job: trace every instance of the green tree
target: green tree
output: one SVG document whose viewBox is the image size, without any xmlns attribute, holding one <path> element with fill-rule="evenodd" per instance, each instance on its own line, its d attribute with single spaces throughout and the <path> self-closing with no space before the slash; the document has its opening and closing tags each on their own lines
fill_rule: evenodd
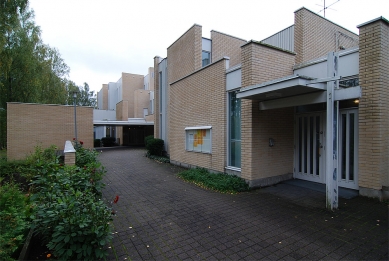
<svg viewBox="0 0 389 261">
<path fill-rule="evenodd" d="M 0 107 L 5 108 L 7 102 L 22 102 L 43 103 L 64 104 L 66 100 L 66 92 L 64 78 L 69 72 L 69 68 L 64 62 L 57 50 L 42 43 L 39 27 L 34 24 L 34 12 L 26 7 L 19 15 L 19 23 L 15 25 L 12 31 L 6 32 L 6 40 L 1 57 L 1 90 L 2 94 L 0 102 Z"/>
<path fill-rule="evenodd" d="M 0 0 L 0 111 L 0 148 L 4 147 L 6 143 L 6 115 L 6 102 L 21 102 L 51 104 L 66 104 L 68 95 L 67 88 L 67 77 L 69 73 L 69 68 L 61 57 L 58 50 L 47 45 L 42 42 L 40 28 L 35 23 L 33 10 L 29 9 L 28 4 L 28 0 Z"/>
<path fill-rule="evenodd" d="M 96 106 L 96 95 L 94 91 L 90 91 L 88 83 L 85 82 L 83 86 L 78 86 L 72 81 L 67 81 L 66 88 L 68 92 L 67 103 L 68 104 L 74 104 L 73 92 L 76 91 L 77 93 L 76 104 L 79 106 L 90 106 L 95 108 Z"/>
</svg>

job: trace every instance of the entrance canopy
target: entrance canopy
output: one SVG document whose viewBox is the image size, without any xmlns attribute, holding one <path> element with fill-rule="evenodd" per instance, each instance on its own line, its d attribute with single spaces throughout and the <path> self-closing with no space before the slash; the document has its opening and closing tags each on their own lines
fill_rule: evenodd
<svg viewBox="0 0 389 261">
<path fill-rule="evenodd" d="M 94 120 L 93 123 L 95 126 L 100 125 L 120 126 L 139 125 L 146 125 L 146 126 L 150 125 L 154 125 L 154 122 L 152 121 L 147 121 L 143 118 L 129 118 L 128 121 L 123 121 L 105 120 Z"/>
<path fill-rule="evenodd" d="M 237 94 L 237 98 L 256 100 L 260 101 L 259 109 L 262 110 L 272 109 L 302 105 L 326 102 L 326 98 L 327 82 L 337 80 L 338 80 L 342 77 L 316 78 L 299 75 L 292 75 L 286 77 L 254 85 L 241 88 Z M 361 98 L 361 90 L 360 86 L 336 89 L 334 93 L 334 101 L 353 99 Z"/>
</svg>

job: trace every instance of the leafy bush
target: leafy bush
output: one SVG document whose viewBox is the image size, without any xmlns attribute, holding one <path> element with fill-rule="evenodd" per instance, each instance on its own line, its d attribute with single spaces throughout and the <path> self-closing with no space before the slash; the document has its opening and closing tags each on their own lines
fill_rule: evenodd
<svg viewBox="0 0 389 261">
<path fill-rule="evenodd" d="M 77 150 L 76 148 L 76 163 L 75 163 L 78 167 L 82 167 L 87 165 L 90 163 L 97 162 L 97 158 L 99 153 L 94 149 L 86 149 L 81 146 L 78 146 Z"/>
<path fill-rule="evenodd" d="M 101 139 L 101 141 L 104 147 L 111 147 L 115 145 L 116 139 L 113 137 L 105 137 Z"/>
<path fill-rule="evenodd" d="M 101 140 L 99 139 L 94 139 L 94 147 L 101 147 Z"/>
<path fill-rule="evenodd" d="M 103 258 L 105 255 L 104 245 L 110 240 L 110 230 L 109 223 L 111 220 L 111 210 L 100 198 L 103 186 L 102 179 L 103 170 L 98 170 L 90 163 L 82 168 L 75 166 L 63 166 L 54 163 L 44 165 L 39 168 L 40 175 L 37 175 L 32 184 L 36 193 L 31 197 L 36 204 L 36 210 L 33 216 L 34 227 L 36 232 L 41 234 L 46 242 L 49 249 L 52 250 L 54 255 L 62 260 L 94 260 Z"/>
<path fill-rule="evenodd" d="M 154 139 L 154 136 L 152 135 L 148 135 L 150 136 L 146 136 L 144 139 L 145 146 L 147 146 L 149 141 Z"/>
<path fill-rule="evenodd" d="M 49 161 L 43 160 L 36 160 L 34 165 L 35 175 L 31 183 L 31 189 L 34 193 L 32 199 L 35 205 L 35 211 L 31 216 L 36 233 L 42 236 L 47 246 L 59 260 L 97 260 L 105 257 L 106 253 L 105 245 L 111 238 L 110 230 L 111 210 L 101 199 L 103 185 L 102 180 L 105 171 L 97 159 L 98 153 L 93 149 L 84 149 L 81 141 L 74 141 L 76 150 L 76 166 L 64 166 L 56 160 Z"/>
<path fill-rule="evenodd" d="M 249 185 L 245 181 L 245 180 L 239 177 L 221 173 L 217 174 L 210 173 L 208 170 L 201 168 L 194 169 L 190 169 L 182 172 L 177 175 L 187 181 L 194 183 L 199 186 L 221 192 L 226 193 L 234 193 L 241 192 L 249 190 Z"/>
<path fill-rule="evenodd" d="M 17 185 L 10 183 L 6 183 L 0 186 L 0 256 L 0 260 L 13 260 L 11 257 L 14 252 L 24 243 L 24 239 L 30 224 L 27 219 L 29 209 L 28 198 L 18 189 Z"/>
<path fill-rule="evenodd" d="M 12 180 L 12 176 L 16 173 L 20 173 L 28 175 L 31 170 L 32 172 L 31 165 L 29 162 L 20 160 L 21 161 L 12 161 L 0 160 L 0 177 L 8 177 Z"/>
<path fill-rule="evenodd" d="M 149 155 L 162 156 L 163 149 L 164 143 L 165 142 L 161 139 L 153 139 L 155 138 L 148 140 L 146 147 L 147 150 Z"/>
<path fill-rule="evenodd" d="M 54 162 L 57 160 L 57 156 L 56 152 L 58 148 L 54 145 L 52 145 L 48 148 L 44 149 L 40 146 L 39 145 L 35 147 L 35 152 L 28 156 L 27 159 L 27 163 L 32 164 L 32 165 L 38 162 L 48 163 L 50 162 Z"/>
</svg>

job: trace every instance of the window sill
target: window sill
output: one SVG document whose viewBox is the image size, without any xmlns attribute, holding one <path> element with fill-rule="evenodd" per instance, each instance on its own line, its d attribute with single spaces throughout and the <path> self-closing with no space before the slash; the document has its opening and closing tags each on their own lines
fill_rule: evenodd
<svg viewBox="0 0 389 261">
<path fill-rule="evenodd" d="M 239 168 L 231 166 L 226 166 L 225 169 L 234 171 L 241 172 L 241 168 Z"/>
</svg>

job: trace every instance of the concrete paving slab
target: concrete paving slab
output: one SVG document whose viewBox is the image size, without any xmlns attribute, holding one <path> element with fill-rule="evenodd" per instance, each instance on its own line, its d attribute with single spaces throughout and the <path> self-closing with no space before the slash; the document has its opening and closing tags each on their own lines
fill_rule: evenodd
<svg viewBox="0 0 389 261">
<path fill-rule="evenodd" d="M 113 219 L 113 239 L 109 249 L 108 260 L 335 260 L 388 260 L 388 205 L 373 199 L 358 197 L 351 199 L 340 199 L 339 209 L 333 212 L 325 210 L 325 195 L 317 191 L 288 184 L 282 184 L 235 195 L 223 194 L 203 189 L 179 179 L 176 175 L 182 168 L 164 163 L 160 163 L 145 157 L 145 150 L 138 148 L 117 148 L 103 151 L 99 157 L 107 172 L 104 180 L 107 185 L 103 194 L 106 199 L 110 201 L 117 195 L 121 196 L 118 204 L 114 205 L 117 214 Z"/>
</svg>

